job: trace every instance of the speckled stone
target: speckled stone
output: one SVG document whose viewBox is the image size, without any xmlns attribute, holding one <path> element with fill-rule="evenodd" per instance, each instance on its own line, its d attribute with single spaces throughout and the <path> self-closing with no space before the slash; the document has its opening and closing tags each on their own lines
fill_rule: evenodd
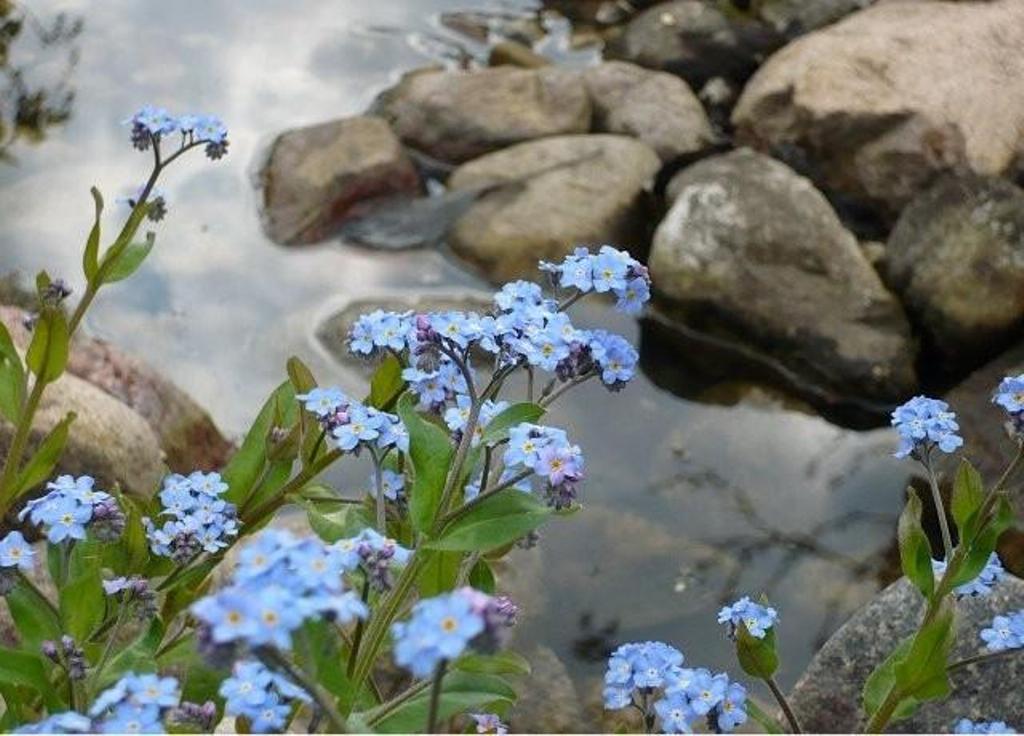
<svg viewBox="0 0 1024 736">
<path fill-rule="evenodd" d="M 860 610 L 835 633 L 818 653 L 794 688 L 789 700 L 807 732 L 846 733 L 859 731 L 863 723 L 860 694 L 864 682 L 873 670 L 916 627 L 924 600 L 906 579 L 901 579 Z M 977 720 L 1002 720 L 1019 729 L 1024 728 L 1024 700 L 1021 696 L 1021 684 L 1024 680 L 1024 656 L 1011 657 L 962 669 L 952 676 L 953 692 L 946 700 L 929 702 L 920 707 L 912 718 L 891 724 L 887 731 L 902 733 L 946 733 L 961 716 Z M 959 629 L 953 659 L 958 660 L 980 653 L 982 645 L 978 633 L 999 613 L 1024 608 L 1024 580 L 1009 578 L 999 584 L 991 596 L 984 598 L 962 600 L 957 604 Z"/>
</svg>

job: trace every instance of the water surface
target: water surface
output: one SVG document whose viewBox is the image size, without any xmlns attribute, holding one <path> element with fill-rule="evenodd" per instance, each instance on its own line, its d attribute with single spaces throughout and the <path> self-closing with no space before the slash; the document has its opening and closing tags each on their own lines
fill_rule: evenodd
<svg viewBox="0 0 1024 736">
<path fill-rule="evenodd" d="M 252 172 L 267 143 L 278 131 L 359 112 L 402 71 L 451 53 L 436 15 L 452 8 L 529 12 L 532 3 L 459 0 L 246 0 L 182 0 L 172 3 L 70 0 L 33 0 L 33 12 L 42 19 L 64 10 L 84 22 L 82 34 L 68 45 L 19 44 L 14 50 L 42 81 L 76 49 L 79 56 L 70 81 L 77 92 L 68 123 L 49 129 L 42 145 L 15 145 L 16 165 L 0 164 L 0 269 L 47 270 L 79 284 L 80 247 L 93 213 L 88 187 L 96 183 L 111 203 L 145 176 L 149 156 L 132 151 L 119 121 L 143 103 L 218 113 L 231 127 L 231 155 L 216 164 L 197 156 L 172 170 L 162 185 L 172 210 L 159 229 L 157 249 L 135 278 L 104 293 L 88 319 L 87 329 L 144 357 L 204 404 L 227 433 L 241 433 L 268 392 L 282 379 L 285 359 L 297 353 L 323 380 L 356 389 L 360 377 L 332 361 L 313 336 L 319 321 L 349 299 L 396 291 L 486 286 L 436 252 L 376 253 L 339 243 L 289 250 L 272 245 L 260 232 Z M 690 662 L 739 672 L 714 616 L 724 598 L 767 590 L 782 610 L 783 683 L 792 683 L 822 639 L 876 590 L 909 470 L 891 458 L 892 438 L 884 431 L 858 433 L 840 429 L 761 390 L 746 391 L 738 402 L 704 403 L 677 398 L 640 377 L 626 392 L 610 396 L 594 385 L 565 398 L 553 419 L 570 427 L 589 458 L 583 512 L 546 530 L 540 548 L 515 555 L 515 584 L 527 609 L 518 635 L 522 646 L 548 645 L 567 663 L 583 696 L 591 695 L 607 647 L 630 639 L 661 638 L 681 646 Z M 580 316 L 584 325 L 608 325 L 638 339 L 637 325 L 595 304 Z M 364 481 L 367 469 L 357 463 L 337 475 L 345 491 Z"/>
</svg>

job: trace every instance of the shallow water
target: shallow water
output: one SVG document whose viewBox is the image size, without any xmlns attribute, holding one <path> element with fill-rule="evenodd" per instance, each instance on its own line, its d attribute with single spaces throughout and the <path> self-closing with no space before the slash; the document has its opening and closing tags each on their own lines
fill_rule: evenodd
<svg viewBox="0 0 1024 736">
<path fill-rule="evenodd" d="M 43 145 L 14 145 L 17 165 L 0 164 L 0 271 L 46 269 L 79 285 L 80 248 L 93 211 L 88 186 L 98 184 L 110 205 L 145 175 L 149 157 L 132 151 L 119 121 L 145 102 L 220 114 L 231 130 L 231 154 L 218 164 L 196 156 L 173 169 L 162 185 L 172 210 L 159 229 L 157 249 L 135 278 L 104 293 L 88 319 L 88 329 L 146 358 L 205 405 L 224 430 L 239 434 L 284 372 L 285 358 L 294 353 L 308 361 L 322 380 L 356 388 L 360 377 L 332 361 L 313 336 L 318 321 L 349 299 L 390 291 L 484 285 L 436 252 L 377 253 L 334 243 L 290 251 L 273 245 L 261 234 L 251 174 L 267 142 L 284 129 L 360 112 L 402 70 L 428 62 L 430 53 L 450 51 L 435 15 L 443 10 L 479 8 L 526 11 L 531 3 L 460 0 L 280 0 L 151 2 L 32 0 L 33 12 L 43 19 L 62 9 L 84 19 L 83 33 L 71 46 L 16 45 L 13 58 L 44 78 L 74 46 L 81 54 L 71 80 L 77 94 L 69 123 L 50 129 Z M 755 389 L 733 406 L 679 399 L 641 377 L 622 394 L 606 396 L 595 386 L 566 397 L 556 413 L 589 456 L 584 512 L 550 526 L 539 549 L 515 555 L 515 587 L 527 608 L 518 634 L 521 645 L 547 644 L 567 662 L 583 696 L 591 696 L 606 647 L 631 639 L 662 638 L 681 646 L 690 662 L 739 672 L 714 617 L 721 600 L 766 589 L 781 609 L 782 682 L 792 684 L 820 641 L 876 590 L 909 470 L 890 457 L 893 442 L 887 431 L 849 432 Z M 637 339 L 637 326 L 595 304 L 582 314 L 582 323 L 609 325 Z M 337 476 L 346 489 L 363 482 L 367 468 L 356 465 Z"/>
</svg>

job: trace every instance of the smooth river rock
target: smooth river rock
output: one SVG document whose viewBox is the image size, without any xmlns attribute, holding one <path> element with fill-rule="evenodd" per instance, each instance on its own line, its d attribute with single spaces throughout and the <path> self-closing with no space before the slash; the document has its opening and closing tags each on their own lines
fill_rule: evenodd
<svg viewBox="0 0 1024 736">
<path fill-rule="evenodd" d="M 682 79 L 667 73 L 651 71 L 630 63 L 613 61 L 600 64 L 584 71 L 583 76 L 593 107 L 593 131 L 629 135 L 651 146 L 663 161 L 668 161 L 683 155 L 702 150 L 712 143 L 714 136 L 710 123 L 699 100 Z"/>
<path fill-rule="evenodd" d="M 586 132 L 590 129 L 591 105 L 579 74 L 570 70 L 551 67 L 536 69 L 498 67 L 469 71 L 448 71 L 432 68 L 410 72 L 394 87 L 382 93 L 374 103 L 373 112 L 388 120 L 403 142 L 415 149 L 443 162 L 460 163 L 517 143 L 547 136 Z"/>
<path fill-rule="evenodd" d="M 480 158 L 457 169 L 448 182 L 451 190 L 495 188 L 481 197 L 453 224 L 448 240 L 451 249 L 494 282 L 536 277 L 538 260 L 560 260 L 577 245 L 610 243 L 622 248 L 636 250 L 646 245 L 647 193 L 661 163 L 652 148 L 629 137 L 610 135 L 557 136 L 521 144 Z"/>
<path fill-rule="evenodd" d="M 674 203 L 655 233 L 648 263 L 661 310 L 695 328 L 741 337 L 815 384 L 880 401 L 896 401 L 915 388 L 914 361 L 915 347 L 904 312 L 862 253 L 854 236 L 844 229 L 825 197 L 807 180 L 779 162 L 746 148 L 702 161 L 682 171 L 669 182 L 668 197 Z"/>
<path fill-rule="evenodd" d="M 784 38 L 770 26 L 755 19 L 727 15 L 714 4 L 697 0 L 675 0 L 655 5 L 641 12 L 628 23 L 621 35 L 610 42 L 607 51 L 608 57 L 632 62 L 645 67 L 673 73 L 682 77 L 695 89 L 699 90 L 711 79 L 718 77 L 740 84 L 753 73 L 766 56 L 784 43 Z"/>
<path fill-rule="evenodd" d="M 127 406 L 88 382 L 70 374 L 66 374 L 46 388 L 36 414 L 30 438 L 28 457 L 46 435 L 71 411 L 78 416 L 71 425 L 68 441 L 54 474 L 92 475 L 101 487 L 109 488 L 116 483 L 125 491 L 140 497 L 148 497 L 154 493 L 167 470 L 158 438 L 146 421 Z M 0 457 L 6 457 L 15 428 L 4 419 L 0 419 Z"/>
<path fill-rule="evenodd" d="M 267 162 L 261 173 L 263 192 L 263 222 L 268 236 L 277 243 L 289 245 L 314 243 L 330 236 L 348 219 L 358 213 L 360 203 L 366 206 L 381 198 L 402 194 L 414 195 L 420 192 L 421 186 L 415 166 L 386 122 L 377 116 L 357 116 L 284 132 L 272 144 Z"/>
<path fill-rule="evenodd" d="M 890 285 L 901 295 L 905 304 L 947 360 L 962 364 L 974 358 L 989 357 L 1024 325 L 1024 191 L 1007 180 L 991 177 L 946 175 L 910 203 L 903 211 L 887 243 L 886 266 Z"/>
<path fill-rule="evenodd" d="M 961 166 L 981 174 L 1002 175 L 1014 172 L 1022 149 L 1021 129 L 1024 124 L 1024 95 L 1019 94 L 1024 73 L 1024 4 L 1016 0 L 985 2 L 951 2 L 939 0 L 894 0 L 870 6 L 831 26 L 799 38 L 771 57 L 749 81 L 732 114 L 738 140 L 798 162 L 824 188 L 875 209 L 882 218 L 891 220 L 914 195 L 930 184 L 937 173 Z"/>
<path fill-rule="evenodd" d="M 863 684 L 870 674 L 901 641 L 915 630 L 922 611 L 922 597 L 906 579 L 901 579 L 860 610 L 835 633 L 817 654 L 790 694 L 789 700 L 805 730 L 811 733 L 853 733 L 862 730 L 864 717 L 860 703 Z M 925 702 L 911 718 L 893 723 L 887 728 L 889 732 L 912 733 L 949 733 L 961 716 L 977 720 L 1003 720 L 1019 729 L 1024 727 L 1024 702 L 1019 687 L 1024 678 L 1024 657 L 1010 657 L 1001 660 L 971 666 L 952 674 L 953 693 L 944 700 Z M 1024 608 L 1024 581 L 1011 577 L 998 584 L 991 596 L 958 601 L 958 633 L 952 659 L 959 660 L 981 653 L 983 645 L 978 634 L 998 613 Z"/>
</svg>

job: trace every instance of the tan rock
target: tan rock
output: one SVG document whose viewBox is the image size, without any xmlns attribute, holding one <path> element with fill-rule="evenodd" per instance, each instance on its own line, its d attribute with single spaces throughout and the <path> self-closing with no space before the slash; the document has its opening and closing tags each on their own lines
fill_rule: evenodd
<svg viewBox="0 0 1024 736">
<path fill-rule="evenodd" d="M 733 113 L 739 141 L 804 160 L 820 185 L 871 205 L 890 218 L 940 171 L 962 166 L 981 174 L 1003 175 L 1014 169 L 1024 141 L 1024 59 L 1019 52 L 1024 39 L 1024 4 L 1016 0 L 985 2 L 949 2 L 938 0 L 892 0 L 862 10 L 833 25 L 798 39 L 771 57 L 749 81 Z"/>
<path fill-rule="evenodd" d="M 645 195 L 661 163 L 655 153 L 645 144 L 620 135 L 557 136 L 521 144 L 480 158 L 457 169 L 448 182 L 453 190 L 497 187 L 481 196 L 453 225 L 448 235 L 452 250 L 496 282 L 537 275 L 537 261 L 561 259 L 579 244 L 613 244 L 622 248 L 640 248 L 647 242 Z"/>
</svg>

